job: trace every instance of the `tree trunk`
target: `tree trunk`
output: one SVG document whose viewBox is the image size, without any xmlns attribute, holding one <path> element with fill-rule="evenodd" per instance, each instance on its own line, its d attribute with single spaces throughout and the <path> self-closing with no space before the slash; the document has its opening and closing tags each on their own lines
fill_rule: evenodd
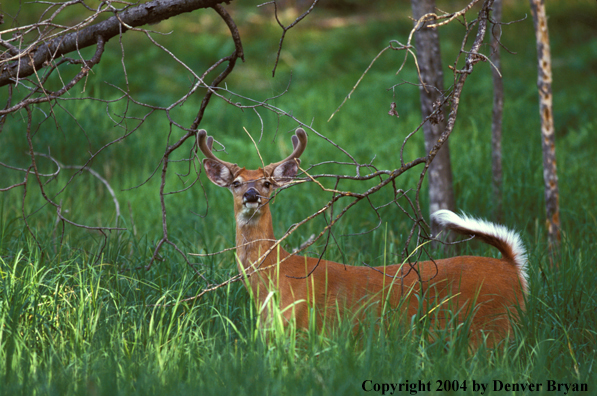
<svg viewBox="0 0 597 396">
<path fill-rule="evenodd" d="M 493 6 L 492 19 L 497 23 L 492 26 L 491 53 L 491 60 L 493 64 L 492 73 L 494 90 L 493 101 L 492 124 L 492 186 L 494 209 L 494 221 L 501 223 L 503 220 L 503 214 L 502 183 L 503 178 L 502 165 L 502 150 L 501 146 L 502 134 L 502 125 L 504 98 L 503 83 L 501 72 L 500 46 L 501 28 L 502 0 L 495 0 Z"/>
<path fill-rule="evenodd" d="M 420 94 L 422 115 L 423 119 L 429 116 L 437 105 L 442 102 L 444 89 L 438 30 L 427 28 L 424 24 L 415 34 L 415 43 L 421 78 Z M 448 142 L 446 141 L 439 151 L 431 164 L 428 172 L 430 213 L 443 209 L 455 210 L 455 204 L 452 180 L 452 175 Z M 426 152 L 431 150 L 446 127 L 443 111 L 437 116 L 423 125 Z M 435 12 L 435 0 L 411 0 L 412 10 L 415 21 L 428 13 Z M 432 235 L 436 236 L 440 230 L 439 225 L 431 224 Z"/>
<path fill-rule="evenodd" d="M 548 30 L 544 0 L 530 0 L 531 9 L 534 22 L 536 36 L 538 59 L 538 78 L 537 83 L 538 87 L 541 123 L 542 146 L 543 156 L 543 167 L 546 208 L 546 219 L 550 249 L 555 252 L 559 246 L 560 238 L 559 197 L 555 150 L 555 136 L 552 107 L 552 91 L 551 84 L 552 80 L 551 59 Z"/>
</svg>

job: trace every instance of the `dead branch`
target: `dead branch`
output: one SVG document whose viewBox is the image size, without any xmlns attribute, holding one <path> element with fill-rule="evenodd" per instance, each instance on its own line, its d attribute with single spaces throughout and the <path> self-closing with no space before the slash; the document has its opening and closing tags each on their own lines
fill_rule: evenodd
<svg viewBox="0 0 597 396">
<path fill-rule="evenodd" d="M 279 60 L 285 36 L 288 31 L 295 26 L 301 21 L 309 14 L 310 14 L 316 5 L 320 0 L 314 0 L 309 9 L 302 14 L 298 17 L 292 23 L 285 27 L 280 20 L 278 14 L 278 6 L 276 0 L 274 0 L 269 2 L 261 4 L 258 7 L 265 5 L 272 4 L 274 5 L 274 15 L 277 22 L 283 31 L 280 39 L 274 67 L 272 71 L 272 77 L 274 77 L 275 73 Z"/>
<path fill-rule="evenodd" d="M 115 15 L 102 22 L 84 27 L 87 23 L 83 23 L 72 28 L 65 28 L 66 34 L 57 35 L 49 40 L 44 34 L 25 48 L 20 48 L 20 35 L 42 26 L 51 26 L 52 19 L 56 14 L 67 6 L 77 3 L 86 4 L 79 1 L 66 3 L 48 19 L 33 26 L 25 26 L 18 29 L 11 29 L 0 33 L 4 35 L 11 33 L 17 33 L 16 37 L 6 40 L 1 40 L 0 44 L 11 51 L 13 55 L 9 58 L 0 60 L 0 67 L 3 71 L 0 75 L 0 87 L 9 84 L 17 84 L 19 80 L 34 74 L 64 55 L 98 43 L 99 37 L 106 41 L 127 31 L 132 28 L 148 24 L 156 23 L 171 17 L 203 8 L 214 7 L 225 0 L 156 0 L 121 10 L 117 10 L 108 2 L 94 14 L 91 20 L 95 19 L 102 13 L 111 12 Z M 19 46 L 11 44 L 19 42 Z"/>
</svg>

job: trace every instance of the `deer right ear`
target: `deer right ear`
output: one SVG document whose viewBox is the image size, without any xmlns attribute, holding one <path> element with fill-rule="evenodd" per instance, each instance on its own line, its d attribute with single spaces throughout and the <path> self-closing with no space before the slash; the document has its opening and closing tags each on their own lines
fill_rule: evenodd
<svg viewBox="0 0 597 396">
<path fill-rule="evenodd" d="M 297 159 L 293 159 L 282 163 L 276 167 L 273 171 L 272 177 L 278 186 L 282 186 L 292 181 L 296 175 L 298 170 L 298 165 L 301 161 Z"/>
<path fill-rule="evenodd" d="M 229 187 L 233 180 L 233 176 L 230 170 L 225 166 L 219 162 L 208 158 L 203 160 L 203 165 L 205 169 L 206 174 L 211 181 L 215 184 L 221 187 Z"/>
</svg>

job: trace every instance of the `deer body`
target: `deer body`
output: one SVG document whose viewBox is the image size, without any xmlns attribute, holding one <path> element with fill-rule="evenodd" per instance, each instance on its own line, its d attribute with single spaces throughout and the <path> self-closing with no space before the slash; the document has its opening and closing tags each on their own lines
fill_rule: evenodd
<svg viewBox="0 0 597 396">
<path fill-rule="evenodd" d="M 466 256 L 414 263 L 413 268 L 408 264 L 397 264 L 375 268 L 347 265 L 289 253 L 276 244 L 269 205 L 269 198 L 272 191 L 295 177 L 298 167 L 298 160 L 307 142 L 306 133 L 299 128 L 292 140 L 296 150 L 287 159 L 256 170 L 248 170 L 217 159 L 211 151 L 212 142 L 203 130 L 198 133 L 199 145 L 206 157 L 204 164 L 208 178 L 217 185 L 228 188 L 233 193 L 236 224 L 236 240 L 239 272 L 247 275 L 247 285 L 260 304 L 264 304 L 272 290 L 277 293 L 279 307 L 288 321 L 295 319 L 297 327 L 308 328 L 311 319 L 320 327 L 324 321 L 333 321 L 342 313 L 354 313 L 354 319 L 360 319 L 368 309 L 375 309 L 379 315 L 383 309 L 400 307 L 408 318 L 416 314 L 420 304 L 418 296 L 423 292 L 430 309 L 442 305 L 449 306 L 452 313 L 463 316 L 467 310 L 476 309 L 471 326 L 474 340 L 479 330 L 491 331 L 495 340 L 503 338 L 510 330 L 508 312 L 518 305 L 523 309 L 526 290 L 526 253 L 518 235 L 504 227 L 458 215 L 446 210 L 436 212 L 432 216 L 440 225 L 466 235 L 472 235 L 498 248 L 502 254 L 502 259 Z M 265 321 L 272 312 L 264 308 Z"/>
</svg>

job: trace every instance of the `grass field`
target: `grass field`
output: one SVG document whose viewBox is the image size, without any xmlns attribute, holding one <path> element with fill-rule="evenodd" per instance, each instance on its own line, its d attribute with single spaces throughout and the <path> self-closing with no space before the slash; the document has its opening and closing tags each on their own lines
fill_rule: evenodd
<svg viewBox="0 0 597 396">
<path fill-rule="evenodd" d="M 562 228 L 562 246 L 557 269 L 551 268 L 545 232 L 541 148 L 536 86 L 536 52 L 532 22 L 527 2 L 506 1 L 503 20 L 527 19 L 504 27 L 502 42 L 513 54 L 502 51 L 505 96 L 503 152 L 505 224 L 521 233 L 529 252 L 530 288 L 527 305 L 514 334 L 500 349 L 470 351 L 461 335 L 429 343 L 424 324 L 379 329 L 372 323 L 353 333 L 344 325 L 325 335 L 310 332 L 295 338 L 293 328 L 275 330 L 268 344 L 257 327 L 257 313 L 244 286 L 236 282 L 191 302 L 181 301 L 200 292 L 206 285 L 174 250 L 166 246 L 149 272 L 144 270 L 161 235 L 162 223 L 159 195 L 159 174 L 137 189 L 158 165 L 171 129 L 163 112 L 157 112 L 126 140 L 103 151 L 91 166 L 108 180 L 116 192 L 122 213 L 117 223 L 127 230 L 110 234 L 106 245 L 100 234 L 57 224 L 55 210 L 47 205 L 30 179 L 24 209 L 37 243 L 23 224 L 21 187 L 0 194 L 0 394 L 101 395 L 195 394 L 332 395 L 382 394 L 383 384 L 416 384 L 417 394 L 524 394 L 541 395 L 592 394 L 597 391 L 597 266 L 597 219 L 594 205 L 597 194 L 595 89 L 597 85 L 597 33 L 594 1 L 550 1 L 548 8 L 554 72 L 554 106 Z M 275 79 L 270 76 L 281 31 L 264 10 L 233 5 L 231 11 L 241 31 L 246 59 L 227 80 L 229 90 L 260 100 L 282 93 L 293 74 L 289 92 L 272 102 L 345 148 L 361 163 L 372 161 L 380 170 L 399 167 L 397 153 L 404 137 L 420 123 L 418 88 L 407 84 L 388 90 L 396 84 L 417 79 L 412 62 L 396 77 L 404 53 L 390 51 L 380 58 L 339 113 L 327 121 L 378 52 L 393 38 L 405 42 L 411 25 L 407 3 L 382 3 L 377 8 L 358 10 L 359 18 L 327 9 L 318 10 L 288 33 Z M 457 125 L 450 138 L 457 206 L 467 213 L 490 219 L 494 210 L 491 193 L 490 136 L 492 91 L 490 65 L 479 63 L 465 85 Z M 36 151 L 49 152 L 64 164 L 82 164 L 92 152 L 124 132 L 112 120 L 126 108 L 123 101 L 109 105 L 92 101 L 69 101 L 56 108 L 56 122 L 45 116 L 41 105 L 34 118 Z M 167 197 L 169 237 L 186 253 L 214 252 L 234 246 L 234 221 L 229 193 L 215 187 L 201 174 L 201 185 Z M 290 152 L 289 133 L 297 123 L 266 111 L 242 111 L 214 99 L 201 126 L 227 146 L 222 159 L 256 169 L 260 162 L 243 126 L 257 139 L 262 117 L 265 129 L 259 148 L 266 161 L 276 161 Z M 330 246 L 325 257 L 337 261 L 381 265 L 385 256 L 398 259 L 411 222 L 393 206 L 382 211 L 382 227 L 371 233 L 350 237 L 341 235 L 369 230 L 379 219 L 364 204 L 349 212 L 336 227 L 339 246 Z M 189 77 L 140 33 L 128 32 L 123 42 L 129 87 L 137 99 L 161 106 L 170 104 L 189 87 Z M 158 41 L 198 71 L 233 50 L 224 26 L 209 9 L 169 20 L 151 28 L 174 32 Z M 82 173 L 59 196 L 72 220 L 89 225 L 115 225 L 116 211 L 106 188 L 95 178 Z M 311 182 L 282 192 L 271 207 L 277 236 L 324 205 L 330 197 Z M 71 95 L 116 98 L 119 93 L 105 82 L 121 85 L 124 80 L 117 40 L 112 41 L 84 88 L 76 86 Z M 28 164 L 24 116 L 9 117 L 0 136 L 0 162 L 22 167 Z M 194 268 L 215 284 L 237 273 L 232 252 L 194 260 Z M 302 164 L 345 160 L 341 152 L 312 133 Z M 441 30 L 444 66 L 453 63 L 464 29 L 455 23 Z M 172 116 L 185 127 L 193 121 L 201 99 L 198 95 L 172 111 Z M 299 229 L 288 241 L 290 250 L 326 226 L 320 218 Z M 182 189 L 193 177 L 177 178 L 189 165 L 173 162 L 168 179 L 167 191 Z M 415 135 L 404 152 L 407 160 L 424 154 L 422 136 Z M 415 189 L 420 168 L 398 178 L 398 188 Z M 479 243 L 467 243 L 462 251 L 489 257 L 498 253 Z M 74 172 L 67 170 L 45 187 L 55 195 Z M 23 178 L 0 166 L 0 189 Z M 354 167 L 322 166 L 317 173 L 336 172 L 354 174 Z M 188 157 L 190 142 L 175 153 L 175 160 Z M 53 163 L 40 158 L 41 172 L 52 173 Z M 396 102 L 400 118 L 387 116 L 390 102 Z M 141 116 L 144 109 L 129 103 L 129 115 Z M 390 190 L 374 198 L 379 203 L 389 200 Z M 308 254 L 317 255 L 324 242 L 311 246 Z M 454 10 L 459 6 L 447 1 L 439 8 Z M 345 188 L 364 190 L 368 186 L 347 184 Z M 414 394 L 409 387 L 393 394 Z M 0 103 L 5 103 L 7 94 L 2 87 Z M 183 134 L 172 128 L 172 140 Z M 587 392 L 572 387 L 585 384 Z M 542 384 L 528 391 L 527 384 Z"/>
</svg>

